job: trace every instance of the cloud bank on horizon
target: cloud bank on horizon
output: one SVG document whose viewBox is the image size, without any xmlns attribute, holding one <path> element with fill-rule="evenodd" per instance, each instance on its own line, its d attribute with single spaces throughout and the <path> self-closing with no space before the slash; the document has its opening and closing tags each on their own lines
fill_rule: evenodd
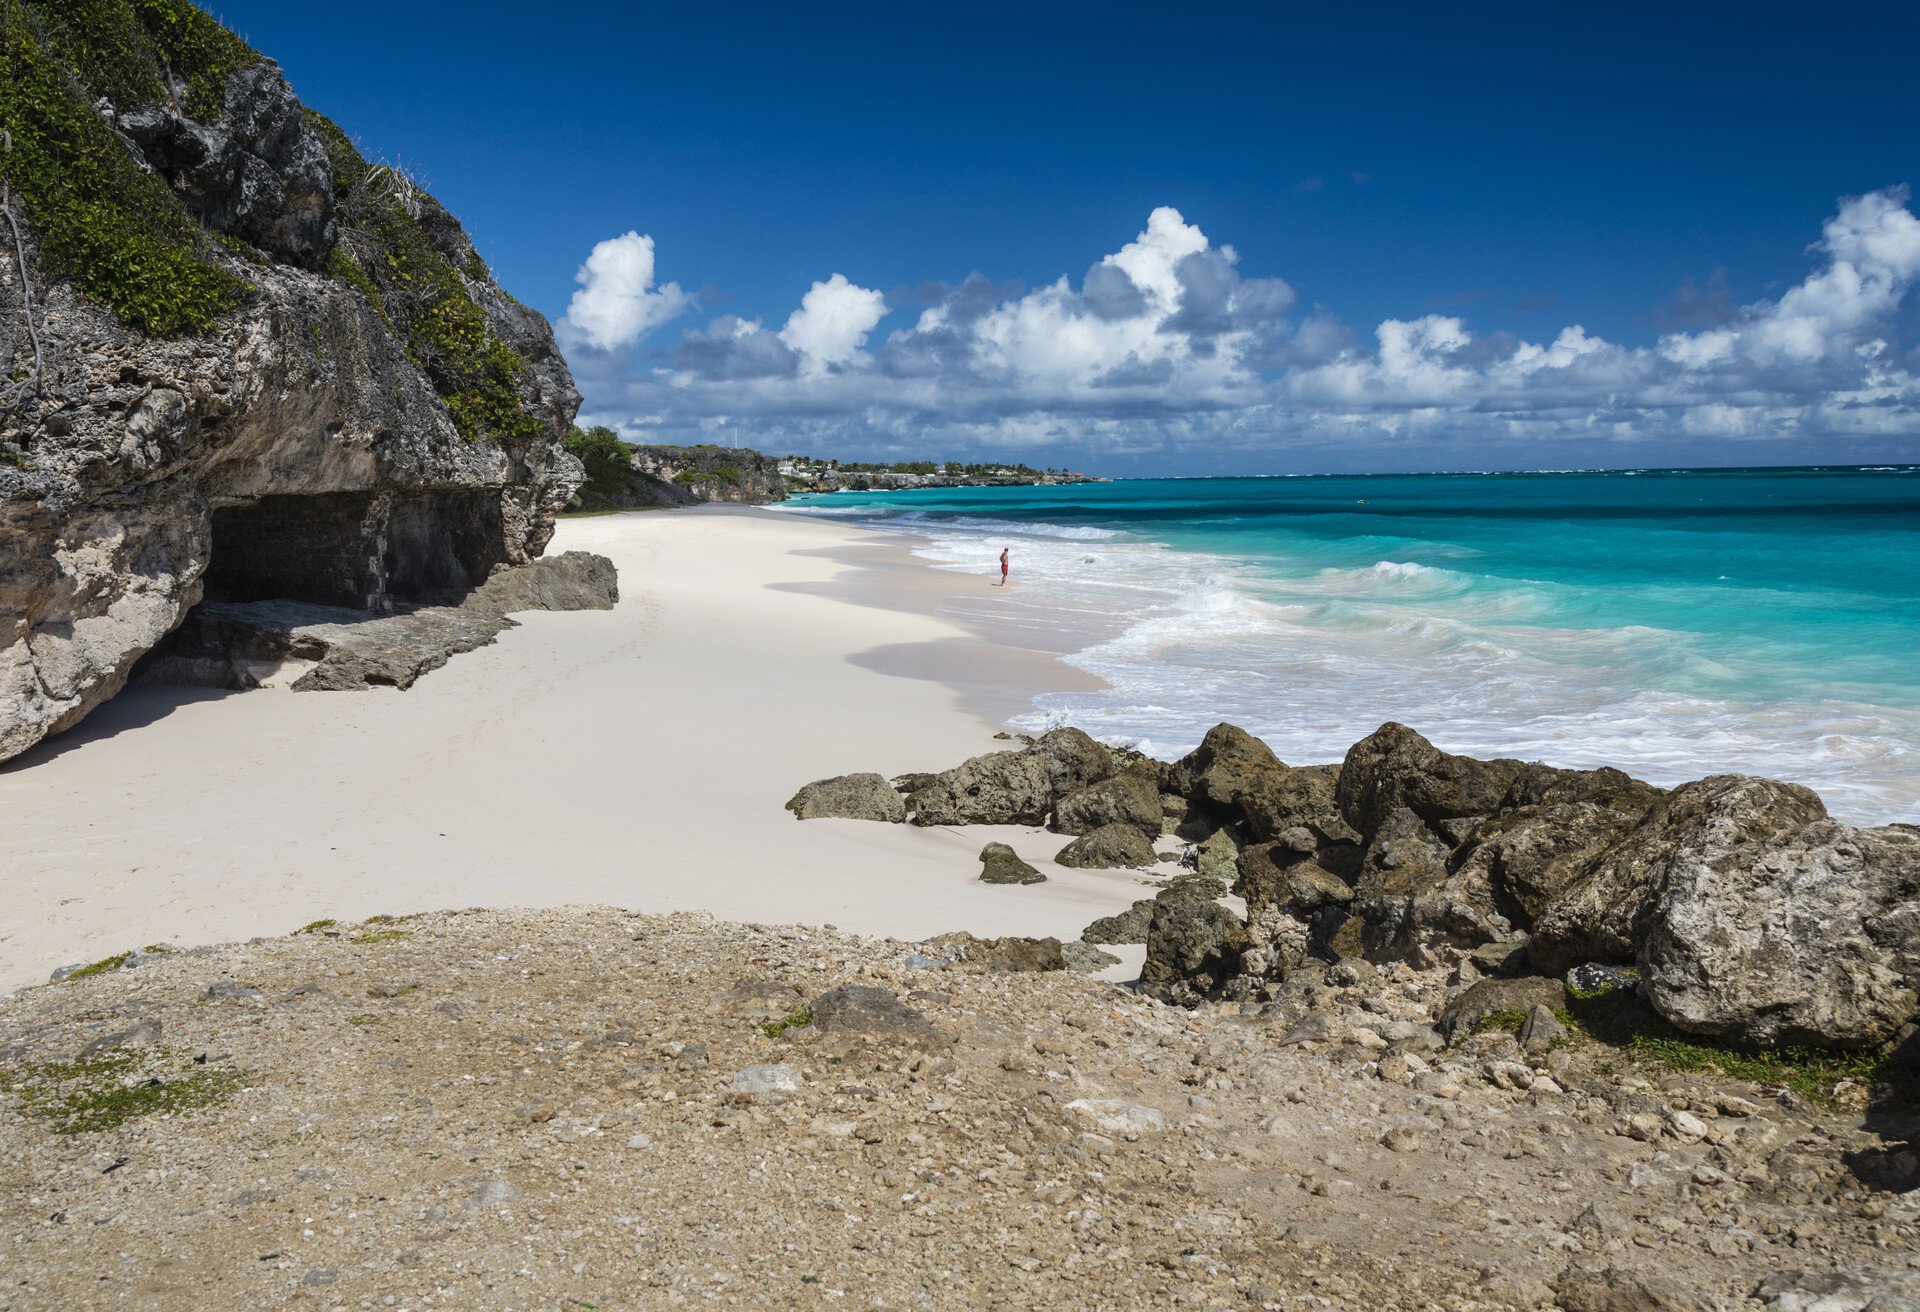
<svg viewBox="0 0 1920 1312">
<path fill-rule="evenodd" d="M 1280 277 L 1245 277 L 1233 246 L 1216 244 L 1172 207 L 1156 208 L 1134 240 L 1092 265 L 1075 288 L 1067 276 L 1028 292 L 997 285 L 979 274 L 941 288 L 913 320 L 875 337 L 895 306 L 837 272 L 814 284 L 781 328 L 725 314 L 661 347 L 639 344 L 696 303 L 673 282 L 655 286 L 653 240 L 633 232 L 594 247 L 559 332 L 587 397 L 583 421 L 608 423 L 633 440 L 679 441 L 724 435 L 764 449 L 838 454 L 1055 452 L 1073 459 L 1201 452 L 1243 457 L 1317 448 L 1530 453 L 1535 463 L 1552 463 L 1557 448 L 1719 442 L 1763 463 L 1765 442 L 1920 443 L 1920 350 L 1896 342 L 1902 300 L 1920 274 L 1920 225 L 1903 186 L 1842 199 L 1812 247 L 1814 270 L 1778 298 L 1745 305 L 1714 326 L 1664 333 L 1652 346 L 1617 345 L 1572 324 L 1544 343 L 1501 332 L 1477 337 L 1459 315 L 1384 320 L 1367 340 L 1320 308 L 1299 313 L 1295 291 Z"/>
</svg>

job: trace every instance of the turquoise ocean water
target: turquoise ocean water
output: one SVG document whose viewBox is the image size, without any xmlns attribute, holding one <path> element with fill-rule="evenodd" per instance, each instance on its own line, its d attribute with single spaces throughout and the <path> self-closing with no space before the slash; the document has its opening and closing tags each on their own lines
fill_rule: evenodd
<svg viewBox="0 0 1920 1312">
<path fill-rule="evenodd" d="M 1002 545 L 1011 548 L 1017 588 L 955 603 L 961 615 L 1080 635 L 1084 645 L 1067 659 L 1107 680 L 1107 690 L 1044 696 L 1018 724 L 1026 729 L 1066 722 L 1169 758 L 1190 748 L 1213 722 L 1230 719 L 1261 735 L 1289 762 L 1337 760 L 1349 744 L 1390 718 L 1410 724 L 1447 749 L 1580 765 L 1613 764 L 1662 784 L 1735 769 L 1803 782 L 1820 791 L 1835 815 L 1858 821 L 1920 820 L 1920 467 L 1887 468 L 1138 480 L 1070 487 L 938 490 L 798 498 L 792 510 L 912 530 L 928 539 L 919 552 L 937 566 L 988 574 Z"/>
</svg>

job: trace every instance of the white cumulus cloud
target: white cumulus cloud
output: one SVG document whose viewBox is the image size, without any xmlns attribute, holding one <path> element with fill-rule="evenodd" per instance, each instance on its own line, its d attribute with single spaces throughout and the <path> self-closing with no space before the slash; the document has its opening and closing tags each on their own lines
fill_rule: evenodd
<svg viewBox="0 0 1920 1312">
<path fill-rule="evenodd" d="M 621 236 L 597 243 L 575 276 L 580 288 L 573 294 L 562 327 L 568 337 L 606 352 L 634 344 L 655 328 L 683 313 L 692 299 L 674 282 L 655 287 L 655 245 L 653 237 L 630 231 Z"/>
<path fill-rule="evenodd" d="M 1280 277 L 1243 275 L 1239 255 L 1171 207 L 1153 209 L 1142 230 L 1075 280 L 1065 275 L 1027 292 L 977 275 L 934 289 L 914 318 L 883 333 L 887 299 L 838 273 L 812 286 L 776 333 L 756 321 L 723 316 L 628 369 L 624 362 L 575 359 L 591 413 L 639 437 L 688 431 L 724 412 L 731 430 L 766 447 L 845 455 L 1057 450 L 1063 456 L 1277 451 L 1282 448 L 1468 450 L 1515 463 L 1562 463 L 1556 444 L 1596 461 L 1624 442 L 1642 464 L 1653 439 L 1679 445 L 1794 440 L 1801 454 L 1920 451 L 1920 357 L 1904 302 L 1920 275 L 1920 227 L 1902 187 L 1842 199 L 1809 250 L 1813 267 L 1781 296 L 1736 307 L 1719 283 L 1719 311 L 1698 330 L 1669 332 L 1647 345 L 1612 342 L 1575 322 L 1538 341 L 1478 331 L 1460 314 L 1386 319 L 1366 335 L 1319 309 L 1296 322 L 1294 290 Z M 637 286 L 651 287 L 651 243 Z M 603 244 L 582 274 L 585 297 Z M 592 317 L 569 312 L 581 331 Z"/>
<path fill-rule="evenodd" d="M 859 287 L 837 272 L 826 281 L 814 283 L 779 333 L 780 340 L 803 357 L 810 372 L 852 363 L 859 356 L 868 336 L 887 312 L 885 297 L 880 292 Z"/>
</svg>

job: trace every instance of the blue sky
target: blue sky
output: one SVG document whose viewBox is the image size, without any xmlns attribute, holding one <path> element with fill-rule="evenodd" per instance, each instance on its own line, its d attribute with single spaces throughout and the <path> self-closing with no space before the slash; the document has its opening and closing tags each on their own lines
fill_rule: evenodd
<svg viewBox="0 0 1920 1312">
<path fill-rule="evenodd" d="M 846 457 L 992 454 L 1124 473 L 1920 460 L 1919 230 L 1904 186 L 1920 181 L 1920 5 L 1812 5 L 1130 6 L 594 6 L 229 0 L 209 7 L 283 65 L 298 92 L 379 155 L 412 167 L 465 222 L 505 286 L 558 321 L 592 418 L 648 441 L 722 437 Z"/>
</svg>

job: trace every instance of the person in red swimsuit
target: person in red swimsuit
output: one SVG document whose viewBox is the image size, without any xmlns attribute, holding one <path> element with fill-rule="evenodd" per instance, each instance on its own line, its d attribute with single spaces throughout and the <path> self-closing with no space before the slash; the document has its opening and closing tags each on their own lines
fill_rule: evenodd
<svg viewBox="0 0 1920 1312">
<path fill-rule="evenodd" d="M 999 586 L 1004 586 L 1007 580 L 1009 569 L 1009 549 L 1004 547 L 999 559 L 1001 575 Z"/>
</svg>

